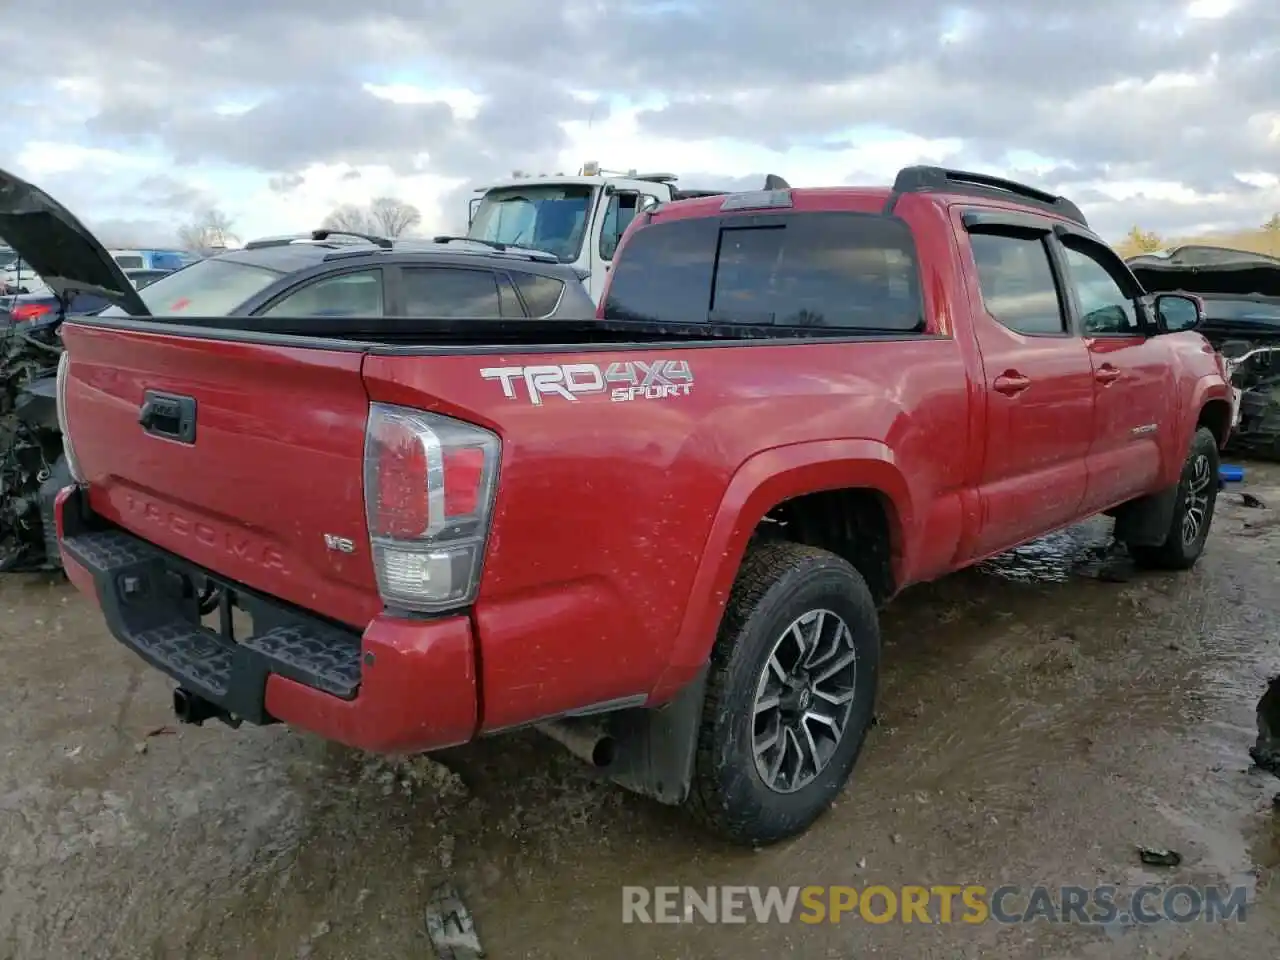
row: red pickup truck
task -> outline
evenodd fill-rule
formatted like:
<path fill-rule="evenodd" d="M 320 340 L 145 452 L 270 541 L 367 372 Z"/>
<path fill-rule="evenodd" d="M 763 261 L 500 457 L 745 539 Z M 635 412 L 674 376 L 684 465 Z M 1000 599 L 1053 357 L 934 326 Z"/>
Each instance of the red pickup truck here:
<path fill-rule="evenodd" d="M 643 210 L 625 233 L 598 316 L 588 321 L 282 319 L 135 315 L 76 317 L 65 323 L 59 401 L 74 483 L 57 498 L 62 557 L 71 579 L 100 605 L 114 636 L 176 681 L 175 708 L 183 721 L 281 722 L 373 752 L 429 751 L 526 725 L 548 732 L 633 790 L 688 809 L 736 842 L 767 844 L 805 829 L 845 786 L 872 721 L 879 657 L 878 607 L 901 591 L 1101 512 L 1139 564 L 1189 569 L 1204 549 L 1218 489 L 1218 454 L 1233 417 L 1221 360 L 1196 330 L 1202 312 L 1194 297 L 1147 294 L 1070 201 L 987 175 L 912 166 L 889 188 L 778 189 L 680 201 Z M 0 187 L 0 236 L 61 252 L 61 279 L 136 304 L 109 256 L 72 216 L 34 188 L 8 176 Z M 396 252 L 371 245 L 366 264 L 394 292 Z"/>

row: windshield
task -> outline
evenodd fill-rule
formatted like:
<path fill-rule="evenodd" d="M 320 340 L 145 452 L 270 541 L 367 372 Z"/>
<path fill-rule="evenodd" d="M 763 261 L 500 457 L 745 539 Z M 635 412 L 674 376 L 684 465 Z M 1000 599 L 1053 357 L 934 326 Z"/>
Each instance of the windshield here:
<path fill-rule="evenodd" d="M 587 185 L 531 185 L 527 187 L 507 187 L 490 191 L 483 196 L 467 236 L 473 238 L 552 252 L 561 262 L 572 262 L 576 260 L 583 243 L 595 188 Z"/>
<path fill-rule="evenodd" d="M 139 296 L 153 316 L 227 316 L 242 304 L 279 278 L 278 272 L 227 260 L 211 259 L 201 261 L 164 276 L 142 287 Z M 101 312 L 100 316 L 129 316 L 128 311 L 114 305 Z"/>
<path fill-rule="evenodd" d="M 1272 324 L 1280 326 L 1280 301 L 1256 301 L 1235 299 L 1231 300 L 1204 297 L 1206 318 L 1210 321 Z"/>

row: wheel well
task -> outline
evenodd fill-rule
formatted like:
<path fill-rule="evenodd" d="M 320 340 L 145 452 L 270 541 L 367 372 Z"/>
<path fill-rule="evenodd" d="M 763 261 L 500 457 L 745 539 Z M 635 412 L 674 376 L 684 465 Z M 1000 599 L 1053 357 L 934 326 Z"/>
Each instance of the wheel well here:
<path fill-rule="evenodd" d="M 1227 400 L 1215 399 L 1207 402 L 1201 410 L 1197 422 L 1197 428 L 1204 426 L 1209 428 L 1213 433 L 1220 448 L 1225 442 L 1230 428 L 1231 408 Z"/>
<path fill-rule="evenodd" d="M 893 507 L 880 491 L 863 488 L 851 488 L 810 493 L 781 502 L 768 512 L 756 529 L 753 538 L 791 541 L 828 550 L 848 561 L 861 573 L 877 603 L 887 600 L 894 593 L 893 562 L 895 530 L 891 521 Z"/>

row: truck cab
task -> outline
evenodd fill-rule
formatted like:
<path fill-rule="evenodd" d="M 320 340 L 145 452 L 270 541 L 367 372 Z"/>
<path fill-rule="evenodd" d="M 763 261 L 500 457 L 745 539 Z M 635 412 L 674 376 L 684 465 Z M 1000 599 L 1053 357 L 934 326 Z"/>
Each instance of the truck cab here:
<path fill-rule="evenodd" d="M 672 200 L 721 195 L 721 191 L 679 190 L 675 174 L 626 172 L 622 174 L 602 170 L 597 162 L 588 162 L 574 176 L 528 176 L 516 170 L 511 179 L 479 188 L 470 203 L 468 237 L 481 241 L 533 248 L 553 253 L 564 263 L 574 267 L 594 303 L 600 300 L 619 240 L 639 210 Z"/>

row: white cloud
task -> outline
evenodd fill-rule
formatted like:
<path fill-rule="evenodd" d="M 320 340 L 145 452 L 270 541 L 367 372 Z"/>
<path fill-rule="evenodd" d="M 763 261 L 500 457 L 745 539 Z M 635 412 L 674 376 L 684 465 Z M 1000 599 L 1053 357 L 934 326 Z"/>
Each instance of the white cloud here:
<path fill-rule="evenodd" d="M 141 0 L 105 19 L 85 0 L 47 0 L 24 11 L 24 27 L 36 35 L 59 35 L 63 69 L 50 74 L 40 48 L 19 44 L 0 57 L 0 78 L 22 109 L 0 118 L 0 161 L 67 195 L 85 219 L 152 220 L 186 217 L 209 194 L 249 234 L 311 228 L 332 206 L 392 193 L 421 207 L 425 230 L 459 225 L 469 189 L 513 170 L 573 173 L 588 159 L 607 167 L 681 172 L 690 186 L 714 187 L 773 171 L 797 185 L 888 182 L 907 163 L 943 162 L 1056 184 L 1080 201 L 1097 227 L 1112 236 L 1134 223 L 1172 234 L 1213 222 L 1242 227 L 1262 223 L 1279 203 L 1280 117 L 1275 101 L 1277 8 L 1274 0 L 1185 0 L 1171 8 L 1150 0 L 1083 0 L 1043 13 L 989 0 L 902 2 L 862 9 L 823 0 L 790 4 L 784 17 L 763 0 L 682 0 L 643 5 L 574 0 L 545 9 L 507 0 L 439 0 L 428 14 L 414 13 L 399 0 L 320 5 L 302 0 L 222 7 Z M 63 31 L 63 24 L 94 20 L 93 38 Z"/>
<path fill-rule="evenodd" d="M 406 83 L 378 84 L 366 83 L 362 86 L 367 92 L 394 103 L 403 104 L 418 104 L 441 103 L 448 105 L 458 119 L 469 120 L 474 118 L 485 98 L 481 95 L 470 90 L 458 88 L 432 88 Z"/>
<path fill-rule="evenodd" d="M 43 177 L 81 171 L 87 176 L 99 176 L 135 172 L 142 174 L 157 169 L 157 163 L 153 158 L 143 155 L 102 148 L 88 147 L 68 142 L 33 140 L 23 144 L 17 155 L 19 172 L 36 181 Z"/>

